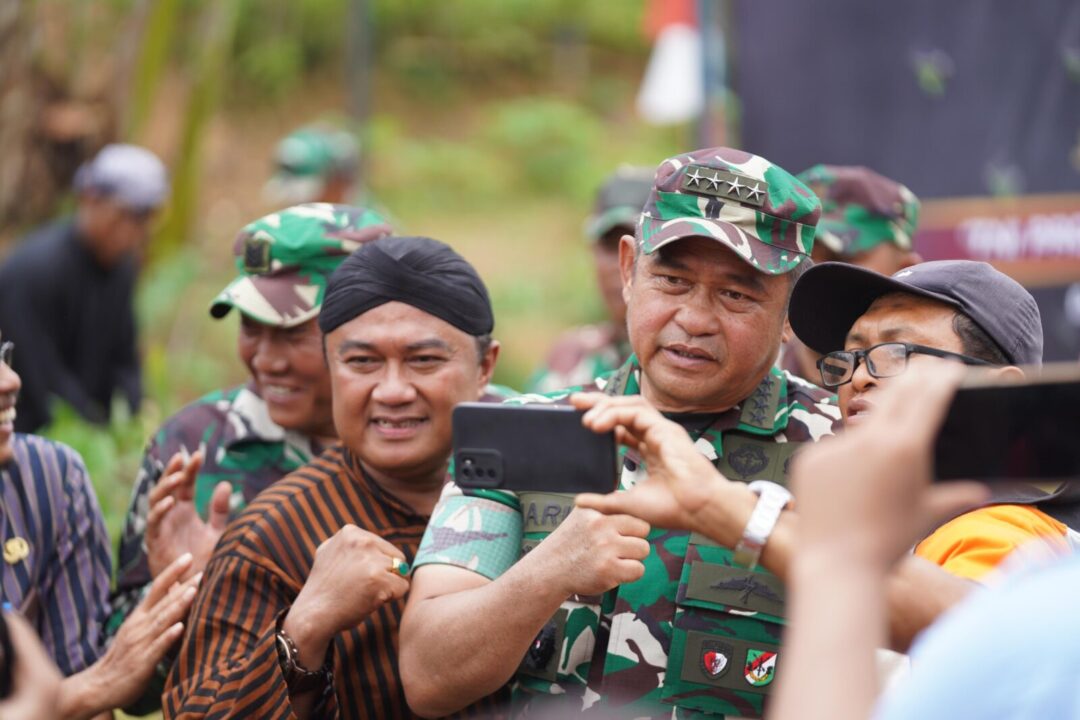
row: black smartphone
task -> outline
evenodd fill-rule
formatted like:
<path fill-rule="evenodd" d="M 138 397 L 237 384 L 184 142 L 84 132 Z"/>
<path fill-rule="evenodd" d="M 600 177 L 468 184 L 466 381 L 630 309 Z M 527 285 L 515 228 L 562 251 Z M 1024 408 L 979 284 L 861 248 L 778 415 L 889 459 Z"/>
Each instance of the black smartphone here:
<path fill-rule="evenodd" d="M 977 373 L 958 390 L 936 441 L 934 453 L 935 473 L 938 480 L 970 479 L 984 481 L 1007 480 L 1080 480 L 1080 364 L 1049 365 L 1020 382 L 1005 383 Z"/>
<path fill-rule="evenodd" d="M 453 453 L 455 482 L 462 488 L 501 489 L 520 492 L 606 493 L 615 490 L 618 478 L 618 460 L 614 432 L 596 434 L 582 425 L 582 412 L 567 406 L 545 405 L 502 405 L 486 403 L 461 403 L 453 410 Z"/>

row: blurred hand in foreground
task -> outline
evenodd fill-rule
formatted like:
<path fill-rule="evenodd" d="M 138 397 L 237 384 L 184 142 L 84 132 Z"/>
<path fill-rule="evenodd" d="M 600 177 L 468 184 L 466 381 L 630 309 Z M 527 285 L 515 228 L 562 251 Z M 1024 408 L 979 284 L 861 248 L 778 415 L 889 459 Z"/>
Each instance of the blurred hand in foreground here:
<path fill-rule="evenodd" d="M 5 613 L 4 617 L 14 652 L 14 664 L 12 668 L 12 685 L 11 694 L 0 702 L 0 718 L 7 720 L 52 720 L 60 717 L 57 707 L 58 691 L 61 679 L 59 671 L 48 655 L 33 629 L 22 617 L 13 613 Z"/>
<path fill-rule="evenodd" d="M 806 449 L 796 458 L 791 482 L 798 501 L 800 553 L 819 548 L 842 555 L 845 561 L 869 562 L 875 568 L 887 569 L 929 529 L 986 499 L 986 487 L 976 483 L 954 482 L 932 484 L 933 467 L 932 446 L 964 372 L 963 367 L 938 363 L 925 364 L 914 358 L 908 371 L 884 387 L 874 413 L 861 426 L 848 428 L 839 436 Z"/>

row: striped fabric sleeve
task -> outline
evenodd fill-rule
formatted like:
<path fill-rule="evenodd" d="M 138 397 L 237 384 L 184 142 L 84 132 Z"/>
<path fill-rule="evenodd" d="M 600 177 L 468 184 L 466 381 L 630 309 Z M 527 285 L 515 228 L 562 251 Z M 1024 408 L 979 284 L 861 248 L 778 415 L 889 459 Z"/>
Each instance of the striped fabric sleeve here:
<path fill-rule="evenodd" d="M 109 592 L 111 565 L 110 543 L 102 514 L 83 462 L 75 452 L 64 446 L 54 444 L 55 451 L 51 457 L 38 456 L 42 462 L 58 464 L 55 469 L 62 481 L 59 485 L 63 497 L 48 497 L 52 508 L 65 508 L 54 519 L 63 526 L 56 528 L 57 541 L 54 560 L 48 564 L 40 588 L 40 631 L 42 639 L 63 674 L 68 676 L 79 672 L 95 662 L 104 648 L 103 628 L 110 611 Z"/>
<path fill-rule="evenodd" d="M 230 552 L 215 556 L 208 567 L 195 605 L 192 610 L 180 655 L 167 682 L 163 699 L 164 718 L 258 718 L 268 720 L 292 720 L 295 716 L 277 656 L 275 638 L 278 621 L 288 609 L 298 589 L 275 571 L 249 558 Z M 336 699 L 332 693 L 325 693 L 313 713 L 314 717 L 337 717 Z"/>

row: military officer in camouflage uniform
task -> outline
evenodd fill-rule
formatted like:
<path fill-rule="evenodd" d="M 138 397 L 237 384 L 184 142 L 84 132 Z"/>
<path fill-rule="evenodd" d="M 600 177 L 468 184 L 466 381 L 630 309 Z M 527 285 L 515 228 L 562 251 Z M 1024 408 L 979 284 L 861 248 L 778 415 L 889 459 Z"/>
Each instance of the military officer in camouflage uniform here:
<path fill-rule="evenodd" d="M 817 228 L 812 256 L 814 262 L 839 261 L 863 267 L 888 276 L 923 260 L 913 248 L 913 238 L 917 225 L 920 206 L 919 199 L 905 186 L 862 166 L 837 166 L 818 164 L 796 176 L 815 192 L 822 204 L 822 215 Z M 807 347 L 792 335 L 782 348 L 781 368 L 816 383 L 820 378 L 816 365 L 819 355 Z"/>
<path fill-rule="evenodd" d="M 586 234 L 592 246 L 597 282 L 608 316 L 608 321 L 578 327 L 568 331 L 558 338 L 542 366 L 529 381 L 526 389 L 530 392 L 544 393 L 589 383 L 602 374 L 618 369 L 631 354 L 626 331 L 626 306 L 622 296 L 622 284 L 618 261 L 619 243 L 623 235 L 633 234 L 642 209 L 652 187 L 652 169 L 623 165 L 606 180 L 597 193 L 594 212 L 586 224 Z"/>
<path fill-rule="evenodd" d="M 268 215 L 242 228 L 233 245 L 238 275 L 212 302 L 210 315 L 221 319 L 235 307 L 240 314 L 239 355 L 252 376 L 245 384 L 209 393 L 172 415 L 147 443 L 120 543 L 118 576 L 110 628 L 116 628 L 138 603 L 153 577 L 171 558 L 189 550 L 196 556 L 190 573 L 201 572 L 228 517 L 238 512 L 263 489 L 303 465 L 335 439 L 329 382 L 317 319 L 329 275 L 360 244 L 390 234 L 391 228 L 373 211 L 343 205 L 305 204 Z M 161 700 L 159 691 L 148 699 L 154 706 Z"/>
<path fill-rule="evenodd" d="M 759 716 L 782 662 L 783 585 L 759 567 L 753 553 L 739 555 L 700 535 L 654 527 L 625 515 L 602 516 L 592 510 L 573 510 L 572 496 L 476 491 L 465 494 L 451 483 L 436 508 L 417 557 L 411 593 L 402 626 L 400 667 L 412 709 L 429 717 L 451 712 L 513 680 L 518 715 L 555 717 L 589 711 L 604 717 L 680 717 Z M 620 370 L 597 380 L 592 387 L 612 396 L 640 396 L 680 424 L 709 463 L 734 481 L 772 481 L 758 487 L 770 505 L 786 502 L 783 488 L 792 456 L 801 444 L 832 434 L 840 415 L 832 395 L 774 367 L 793 282 L 808 263 L 821 206 L 805 184 L 761 157 L 723 147 L 673 157 L 660 165 L 635 236 L 621 239 L 620 262 L 633 355 Z M 648 476 L 636 452 L 624 453 L 620 486 L 625 491 Z M 566 393 L 524 397 L 523 401 L 564 402 Z"/>

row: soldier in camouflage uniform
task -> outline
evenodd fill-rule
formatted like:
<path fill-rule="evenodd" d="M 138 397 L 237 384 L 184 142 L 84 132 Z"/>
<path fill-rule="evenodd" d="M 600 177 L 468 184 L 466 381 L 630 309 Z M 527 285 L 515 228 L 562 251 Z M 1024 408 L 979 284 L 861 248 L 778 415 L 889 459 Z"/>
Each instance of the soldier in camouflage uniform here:
<path fill-rule="evenodd" d="M 816 193 L 822 202 L 822 215 L 817 228 L 812 258 L 816 262 L 841 261 L 888 275 L 923 260 L 913 248 L 913 238 L 917 225 L 920 204 L 918 198 L 905 186 L 864 167 L 854 166 L 835 166 L 818 164 L 796 176 Z M 783 369 L 813 382 L 820 379 L 816 366 L 819 355 L 792 336 L 782 349 L 780 364 Z"/>
<path fill-rule="evenodd" d="M 225 514 L 235 515 L 262 490 L 303 465 L 336 438 L 331 412 L 329 382 L 317 320 L 329 275 L 359 244 L 390 234 L 391 229 L 375 212 L 349 206 L 305 203 L 264 217 L 242 228 L 233 245 L 238 275 L 214 300 L 209 311 L 217 319 L 238 308 L 242 325 L 238 342 L 240 356 L 252 375 L 246 383 L 207 394 L 171 416 L 147 443 L 120 541 L 117 584 L 110 627 L 114 631 L 137 605 L 153 577 L 147 554 L 146 533 L 152 493 L 160 481 L 170 482 L 187 472 L 198 472 L 193 481 L 194 508 L 189 510 L 191 525 L 157 541 L 163 552 L 177 556 L 190 549 L 197 555 L 191 573 L 200 571 L 222 528 L 201 520 L 213 515 L 209 507 L 216 487 L 228 497 Z M 137 709 L 147 711 L 160 703 L 160 691 L 149 692 Z M 202 456 L 201 467 L 183 462 L 197 452 Z"/>
<path fill-rule="evenodd" d="M 297 203 L 314 202 L 345 203 L 353 201 L 360 165 L 359 146 L 351 133 L 327 123 L 318 123 L 298 128 L 282 139 L 276 146 L 274 156 L 275 172 L 264 189 L 264 195 L 274 203 Z"/>
<path fill-rule="evenodd" d="M 604 717 L 759 717 L 779 667 L 784 593 L 780 579 L 755 566 L 738 566 L 731 550 L 699 535 L 649 526 L 626 516 L 601 517 L 590 510 L 574 510 L 572 495 L 461 490 L 450 483 L 436 509 L 419 552 L 401 638 L 401 669 L 410 703 L 422 715 L 446 714 L 512 680 L 519 717 L 553 717 L 588 712 Z M 832 395 L 774 367 L 794 278 L 807 266 L 821 205 L 805 184 L 763 158 L 725 147 L 673 157 L 661 165 L 635 235 L 620 244 L 620 265 L 628 303 L 628 330 L 635 353 L 620 370 L 599 379 L 590 388 L 614 396 L 639 395 L 680 424 L 704 457 L 731 480 L 786 482 L 791 457 L 801 444 L 832 434 L 840 415 Z M 626 490 L 648 477 L 637 453 L 624 451 L 620 488 Z M 545 396 L 525 396 L 517 402 L 565 402 L 568 391 Z M 452 671 L 431 669 L 431 658 Z"/>
<path fill-rule="evenodd" d="M 568 331 L 558 338 L 542 366 L 527 383 L 528 392 L 544 393 L 589 383 L 596 377 L 619 368 L 631 354 L 626 331 L 626 310 L 618 261 L 618 246 L 623 235 L 633 235 L 642 208 L 652 187 L 652 169 L 624 165 L 608 178 L 597 193 L 594 212 L 586 224 L 586 234 L 592 246 L 597 281 L 608 315 L 606 322 L 582 326 Z"/>

